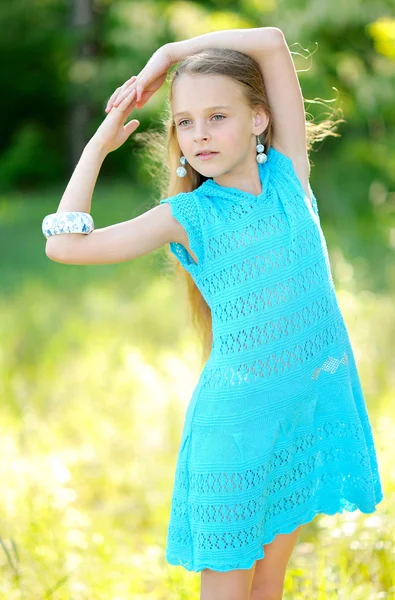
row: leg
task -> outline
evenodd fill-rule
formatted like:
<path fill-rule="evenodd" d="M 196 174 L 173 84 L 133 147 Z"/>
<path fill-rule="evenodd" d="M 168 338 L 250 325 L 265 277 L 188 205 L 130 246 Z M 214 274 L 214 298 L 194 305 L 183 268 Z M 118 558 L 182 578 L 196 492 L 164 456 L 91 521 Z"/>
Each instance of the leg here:
<path fill-rule="evenodd" d="M 264 546 L 265 556 L 261 559 L 256 561 L 252 583 L 250 600 L 281 600 L 283 595 L 284 580 L 287 565 L 298 538 L 302 526 L 299 526 L 296 530 L 288 534 L 280 534 L 276 536 L 272 542 Z"/>
<path fill-rule="evenodd" d="M 249 600 L 251 585 L 255 565 L 250 569 L 243 569 L 224 572 L 220 572 L 209 569 L 204 569 L 201 573 L 201 593 L 200 600 Z"/>

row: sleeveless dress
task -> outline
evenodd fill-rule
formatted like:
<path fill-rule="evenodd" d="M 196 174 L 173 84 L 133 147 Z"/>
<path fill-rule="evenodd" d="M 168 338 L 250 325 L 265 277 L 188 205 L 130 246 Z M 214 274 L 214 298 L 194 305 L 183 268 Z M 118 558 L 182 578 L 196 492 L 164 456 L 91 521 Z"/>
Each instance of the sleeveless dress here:
<path fill-rule="evenodd" d="M 199 260 L 197 265 L 182 243 L 170 242 L 170 249 L 190 274 L 211 310 L 213 342 L 210 355 L 202 371 L 187 408 L 177 460 L 167 538 L 166 557 L 167 563 L 198 572 L 206 568 L 218 571 L 251 568 L 256 560 L 264 557 L 263 545 L 269 543 L 279 534 L 289 533 L 321 513 L 330 515 L 358 509 L 364 513 L 372 513 L 383 496 L 372 431 L 350 341 L 334 288 L 325 237 L 321 228 L 316 199 L 310 187 L 312 206 L 295 172 L 292 160 L 271 146 L 266 164 L 257 164 L 263 192 L 256 196 L 236 188 L 224 187 L 209 178 L 196 190 L 160 200 L 170 204 L 173 215 L 186 230 L 191 249 Z"/>

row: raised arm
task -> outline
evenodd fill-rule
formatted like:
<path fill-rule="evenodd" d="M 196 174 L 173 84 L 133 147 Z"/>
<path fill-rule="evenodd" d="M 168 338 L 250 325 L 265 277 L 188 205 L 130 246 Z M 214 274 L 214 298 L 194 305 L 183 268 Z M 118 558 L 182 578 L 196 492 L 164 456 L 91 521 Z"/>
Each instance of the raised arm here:
<path fill-rule="evenodd" d="M 174 62 L 178 62 L 190 53 L 197 52 L 208 47 L 230 48 L 248 54 L 259 64 L 262 74 L 269 103 L 272 111 L 273 125 L 273 132 L 272 145 L 292 160 L 296 172 L 306 190 L 310 172 L 310 168 L 307 151 L 305 117 L 303 98 L 294 63 L 283 33 L 279 28 L 271 27 L 227 30 L 204 34 L 193 38 L 168 44 L 167 49 Z"/>
<path fill-rule="evenodd" d="M 275 27 L 264 27 L 260 28 L 237 29 L 212 32 L 181 41 L 166 44 L 156 51 L 134 82 L 129 80 L 114 92 L 107 104 L 106 111 L 110 110 L 112 106 L 118 106 L 132 89 L 137 88 L 137 100 L 141 107 L 161 84 L 166 73 L 172 64 L 179 62 L 189 55 L 209 47 L 230 48 L 250 55 L 260 67 L 269 103 L 272 111 L 273 127 L 272 146 L 287 156 L 292 160 L 296 172 L 309 197 L 308 182 L 310 171 L 307 148 L 306 131 L 306 118 L 302 93 L 293 60 L 282 31 Z"/>
<path fill-rule="evenodd" d="M 188 242 L 185 230 L 173 216 L 169 204 L 161 204 L 130 220 L 92 231 L 88 234 L 80 233 L 64 233 L 51 236 L 47 239 L 45 250 L 47 256 L 56 262 L 84 265 L 116 263 L 129 260 L 147 253 L 171 241 L 179 242 L 188 247 Z M 60 202 L 57 212 L 79 211 L 89 213 L 91 208 L 91 200 L 95 184 L 102 164 L 106 154 L 120 146 L 137 127 L 138 121 L 132 120 L 123 127 L 123 122 L 133 108 L 133 103 L 126 99 L 119 107 L 112 110 L 91 140 L 87 144 L 72 175 Z"/>

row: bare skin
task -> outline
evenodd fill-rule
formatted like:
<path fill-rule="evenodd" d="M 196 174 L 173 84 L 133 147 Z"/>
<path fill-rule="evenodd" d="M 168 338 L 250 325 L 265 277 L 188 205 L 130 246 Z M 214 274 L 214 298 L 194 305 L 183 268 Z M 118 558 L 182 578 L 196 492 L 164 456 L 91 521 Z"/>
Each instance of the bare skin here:
<path fill-rule="evenodd" d="M 208 569 L 204 569 L 201 573 L 201 593 L 200 600 L 282 600 L 286 568 L 299 536 L 302 525 L 292 532 L 288 534 L 278 534 L 271 543 L 264 545 L 264 557 L 256 561 L 251 569 L 244 569 L 225 572 L 219 572 Z"/>

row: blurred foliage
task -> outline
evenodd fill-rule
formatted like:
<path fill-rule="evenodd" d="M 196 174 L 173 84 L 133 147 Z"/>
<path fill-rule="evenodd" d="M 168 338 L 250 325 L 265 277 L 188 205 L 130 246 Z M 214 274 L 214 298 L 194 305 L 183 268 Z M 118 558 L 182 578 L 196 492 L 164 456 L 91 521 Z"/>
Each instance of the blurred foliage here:
<path fill-rule="evenodd" d="M 395 41 L 394 0 L 333 2 L 322 0 L 296 0 L 292 3 L 276 0 L 219 0 L 169 2 L 161 0 L 92 0 L 93 22 L 91 26 L 72 26 L 72 13 L 79 0 L 16 0 L 0 7 L 0 23 L 2 27 L 0 77 L 8 86 L 0 101 L 3 115 L 0 125 L 0 190 L 4 200 L 14 187 L 24 192 L 67 182 L 74 165 L 71 153 L 72 109 L 83 103 L 87 111 L 87 124 L 81 136 L 86 143 L 105 117 L 104 107 L 113 90 L 133 74 L 138 74 L 154 51 L 163 44 L 220 29 L 277 26 L 283 30 L 294 57 L 306 103 L 306 110 L 316 121 L 326 117 L 330 107 L 343 109 L 346 122 L 339 126 L 340 138 L 328 138 L 311 152 L 312 169 L 311 182 L 317 197 L 324 228 L 329 223 L 329 247 L 341 246 L 348 261 L 356 258 L 355 275 L 362 284 L 382 289 L 395 287 L 394 251 L 395 247 Z M 151 185 L 144 155 L 132 136 L 122 148 L 106 157 L 99 181 L 133 181 L 133 185 L 145 186 L 150 197 Z M 141 123 L 139 130 L 155 129 L 168 92 L 166 83 L 137 115 Z M 89 46 L 89 53 L 77 53 L 82 40 Z M 327 106 L 314 99 L 328 100 Z"/>
<path fill-rule="evenodd" d="M 93 0 L 93 27 L 71 27 L 72 6 L 79 3 L 63 0 L 18 0 L 0 6 L 0 22 L 2 26 L 0 77 L 9 87 L 1 99 L 3 115 L 8 115 L 1 122 L 0 151 L 0 180 L 2 186 L 45 184 L 69 175 L 70 167 L 67 161 L 68 128 L 70 103 L 83 98 L 89 101 L 91 120 L 85 135 L 87 141 L 105 116 L 104 107 L 113 90 L 133 74 L 137 74 L 155 50 L 165 43 L 221 29 L 275 26 L 281 27 L 291 48 L 297 52 L 297 44 L 314 52 L 309 62 L 296 60 L 305 97 L 334 98 L 333 87 L 339 91 L 338 102 L 344 109 L 347 124 L 342 126 L 343 142 L 325 143 L 316 160 L 324 164 L 328 155 L 335 155 L 335 172 L 346 162 L 346 168 L 359 165 L 366 174 L 363 183 L 366 198 L 366 180 L 381 179 L 386 187 L 393 185 L 395 174 L 394 110 L 395 56 L 393 2 L 342 2 L 328 3 L 324 0 L 301 0 L 288 4 L 274 0 L 206 1 L 198 2 L 186 1 L 166 2 L 159 0 Z M 135 180 L 145 176 L 136 168 L 133 140 L 106 161 L 102 173 L 133 176 Z M 167 91 L 166 86 L 140 111 L 141 129 L 154 125 Z M 78 56 L 76 50 L 82 38 L 87 39 L 93 48 L 90 57 Z M 360 198 L 351 190 L 350 197 L 360 204 Z M 319 112 L 311 105 L 311 113 Z"/>

